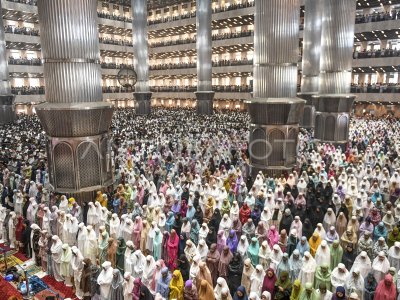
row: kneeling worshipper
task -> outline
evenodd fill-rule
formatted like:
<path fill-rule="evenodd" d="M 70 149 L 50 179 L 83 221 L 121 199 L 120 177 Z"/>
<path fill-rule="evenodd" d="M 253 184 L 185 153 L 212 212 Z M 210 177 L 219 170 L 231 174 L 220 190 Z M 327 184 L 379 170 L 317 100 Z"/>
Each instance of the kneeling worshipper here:
<path fill-rule="evenodd" d="M 111 262 L 107 261 L 105 261 L 102 265 L 102 269 L 97 279 L 97 284 L 99 285 L 100 291 L 100 299 L 103 300 L 109 300 L 111 288 L 111 286 L 113 279 L 113 269 L 111 266 Z"/>

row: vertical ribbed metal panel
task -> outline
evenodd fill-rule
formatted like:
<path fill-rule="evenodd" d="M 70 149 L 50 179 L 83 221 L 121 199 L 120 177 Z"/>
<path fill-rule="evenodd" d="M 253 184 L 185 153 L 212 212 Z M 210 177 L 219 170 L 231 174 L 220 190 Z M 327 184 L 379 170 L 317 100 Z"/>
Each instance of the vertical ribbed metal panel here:
<path fill-rule="evenodd" d="M 97 23 L 97 0 L 38 0 L 38 9 L 41 32 L 41 37 L 42 55 L 45 62 L 44 67 L 45 82 L 46 88 L 46 101 L 52 103 L 67 103 L 90 102 L 102 101 L 100 58 Z"/>
<path fill-rule="evenodd" d="M 356 0 L 323 0 L 324 6 L 322 29 L 321 60 L 320 64 L 321 72 L 319 91 L 320 94 L 341 94 L 350 92 L 350 80 L 352 67 L 352 56 L 354 36 L 354 30 L 355 26 L 354 22 L 356 7 Z M 347 71 L 349 74 L 340 74 Z"/>
<path fill-rule="evenodd" d="M 3 22 L 1 19 L 0 26 L 0 95 L 9 95 L 11 94 L 11 90 L 9 82 L 9 73 L 7 61 L 6 47 L 5 34 L 4 29 Z M 2 7 L 0 2 L 0 12 Z"/>
<path fill-rule="evenodd" d="M 299 0 L 255 0 L 255 14 L 254 55 L 254 98 L 261 98 L 292 97 L 296 97 L 297 82 L 296 75 L 297 77 L 298 45 L 299 21 Z"/>
<path fill-rule="evenodd" d="M 133 24 L 132 22 L 133 30 L 133 53 L 134 57 L 133 61 L 135 70 L 137 74 L 137 82 L 135 86 L 135 92 L 149 92 L 149 66 L 148 43 L 147 20 L 147 0 L 133 0 L 131 1 Z"/>
<path fill-rule="evenodd" d="M 211 1 L 207 0 L 196 0 L 196 37 L 197 59 L 197 75 L 198 79 L 197 86 L 197 91 L 212 91 L 212 32 L 211 28 L 212 16 L 212 10 Z"/>
<path fill-rule="evenodd" d="M 304 24 L 303 47 L 302 72 L 303 76 L 301 86 L 301 92 L 304 93 L 318 92 L 320 65 L 321 42 L 322 20 L 322 16 L 324 8 L 323 4 L 323 0 L 305 0 L 305 17 Z"/>

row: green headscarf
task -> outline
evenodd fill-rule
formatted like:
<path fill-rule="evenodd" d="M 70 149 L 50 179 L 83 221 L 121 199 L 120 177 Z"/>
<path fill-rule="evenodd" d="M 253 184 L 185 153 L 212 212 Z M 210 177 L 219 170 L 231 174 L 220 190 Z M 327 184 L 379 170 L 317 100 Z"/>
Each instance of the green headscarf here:
<path fill-rule="evenodd" d="M 289 273 L 287 271 L 283 271 L 280 275 L 278 280 L 276 281 L 275 286 L 283 288 L 283 290 L 282 292 L 278 290 L 275 295 L 275 299 L 278 300 L 288 297 L 291 293 L 291 290 L 292 284 L 289 277 Z"/>
<path fill-rule="evenodd" d="M 335 240 L 331 246 L 330 249 L 330 269 L 333 270 L 340 262 L 341 264 L 343 253 L 343 249 L 340 244 L 338 240 Z M 338 246 L 335 248 L 334 244 Z"/>

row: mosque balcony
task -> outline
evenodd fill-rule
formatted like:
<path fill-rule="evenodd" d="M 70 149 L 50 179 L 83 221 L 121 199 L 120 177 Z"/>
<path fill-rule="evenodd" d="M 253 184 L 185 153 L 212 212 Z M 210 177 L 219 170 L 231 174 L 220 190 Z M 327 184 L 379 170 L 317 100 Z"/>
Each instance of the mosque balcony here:
<path fill-rule="evenodd" d="M 45 102 L 45 96 L 44 94 L 42 95 L 16 95 L 15 98 L 15 103 L 18 104 L 38 103 Z"/>
<path fill-rule="evenodd" d="M 132 53 L 133 55 L 133 47 L 131 46 L 119 45 L 99 43 L 100 51 L 107 52 L 114 52 L 114 55 L 111 56 L 123 56 L 127 54 L 125 53 Z"/>
<path fill-rule="evenodd" d="M 40 44 L 40 38 L 39 36 L 25 35 L 21 34 L 5 33 L 5 40 L 9 43 L 21 43 L 27 44 L 25 43 L 32 44 Z"/>
<path fill-rule="evenodd" d="M 15 2 L 7 0 L 1 0 L 1 3 L 3 11 L 6 10 L 14 11 L 19 12 L 26 13 L 37 14 L 38 11 L 37 6 L 32 5 L 28 4 Z"/>
<path fill-rule="evenodd" d="M 123 93 L 103 93 L 103 101 L 118 100 L 131 99 L 135 98 L 134 97 L 132 92 L 127 92 Z"/>
<path fill-rule="evenodd" d="M 375 103 L 386 103 L 390 104 L 395 103 L 400 103 L 400 93 L 352 93 L 356 95 L 356 102 Z"/>
<path fill-rule="evenodd" d="M 129 29 L 131 32 L 132 28 L 132 23 L 115 20 L 99 17 L 98 18 L 98 22 L 99 28 L 104 27 L 109 27 L 121 29 Z"/>
<path fill-rule="evenodd" d="M 153 92 L 152 97 L 156 98 L 175 99 L 196 99 L 194 92 Z M 251 94 L 249 93 L 227 92 L 216 92 L 214 98 L 215 99 L 229 99 L 242 100 L 246 100 L 251 98 Z"/>
<path fill-rule="evenodd" d="M 197 70 L 195 66 L 191 68 L 180 68 L 174 69 L 174 68 L 162 70 L 150 70 L 150 76 L 154 77 L 171 76 L 188 75 L 197 74 Z M 247 65 L 224 66 L 215 67 L 214 65 L 212 68 L 212 72 L 215 73 L 221 73 L 252 72 L 253 67 L 251 63 Z"/>
<path fill-rule="evenodd" d="M 400 64 L 400 56 L 395 56 L 391 57 L 381 57 L 367 58 L 353 59 L 353 64 L 352 62 L 353 69 L 360 68 L 367 68 L 365 67 L 372 69 L 376 66 L 384 67 L 391 66 L 394 68 L 398 67 Z"/>
<path fill-rule="evenodd" d="M 26 72 L 35 74 L 39 73 L 43 74 L 43 66 L 25 65 L 10 65 L 9 63 L 9 72 L 12 73 L 24 73 Z"/>
<path fill-rule="evenodd" d="M 373 22 L 356 24 L 355 27 L 355 33 L 369 32 L 382 31 L 394 29 L 399 29 L 400 27 L 400 19 L 396 19 L 398 20 L 388 20 L 377 22 Z"/>

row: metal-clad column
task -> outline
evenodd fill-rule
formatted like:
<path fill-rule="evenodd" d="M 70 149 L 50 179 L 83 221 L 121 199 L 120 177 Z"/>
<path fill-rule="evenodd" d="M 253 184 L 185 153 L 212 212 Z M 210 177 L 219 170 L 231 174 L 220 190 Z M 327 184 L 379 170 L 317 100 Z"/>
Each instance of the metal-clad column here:
<path fill-rule="evenodd" d="M 57 192 L 76 194 L 79 200 L 92 199 L 92 193 L 107 186 L 112 184 L 109 129 L 111 122 L 113 110 L 113 105 L 102 100 L 100 56 L 99 48 L 97 22 L 97 0 L 38 0 L 38 10 L 41 29 L 41 41 L 46 91 L 46 103 L 41 104 L 36 107 L 37 114 L 48 137 L 47 149 L 50 177 L 51 182 Z"/>
<path fill-rule="evenodd" d="M 307 101 L 304 109 L 304 113 L 301 117 L 300 122 L 300 126 L 308 129 L 314 127 L 315 109 L 312 102 L 312 96 L 318 94 L 319 83 L 320 65 L 321 42 L 322 20 L 322 16 L 324 8 L 323 4 L 323 0 L 305 0 L 305 16 L 303 42 L 302 76 L 301 87 L 301 93 L 298 94 L 299 97 Z"/>
<path fill-rule="evenodd" d="M 350 95 L 350 90 L 352 70 L 352 55 L 354 39 L 356 0 L 323 0 L 324 10 L 323 16 L 322 31 L 321 57 L 320 68 L 319 94 L 315 98 L 316 113 L 315 122 L 315 131 L 314 135 L 317 140 L 338 144 L 347 144 L 350 114 L 355 97 L 354 95 Z"/>
<path fill-rule="evenodd" d="M 305 101 L 300 99 L 296 98 L 297 82 L 298 43 L 299 21 L 299 0 L 255 0 L 254 69 L 254 88 L 253 99 L 247 102 L 251 120 L 250 129 L 250 141 L 249 145 L 250 159 L 253 175 L 258 171 L 266 171 L 270 174 L 278 174 L 290 170 L 296 163 L 296 151 L 299 128 L 299 118 L 303 111 Z"/>
<path fill-rule="evenodd" d="M 137 81 L 135 88 L 134 96 L 136 100 L 136 114 L 141 115 L 148 115 L 151 111 L 151 102 L 150 102 L 152 94 L 149 87 L 149 66 L 148 43 L 147 20 L 147 0 L 131 0 L 132 14 L 133 24 L 132 22 L 133 30 L 133 43 L 134 65 L 137 75 Z"/>
<path fill-rule="evenodd" d="M 14 95 L 12 95 L 10 86 L 9 77 L 9 73 L 7 61 L 6 48 L 5 33 L 3 23 L 1 20 L 0 25 L 0 124 L 5 124 L 13 122 L 15 120 L 16 116 L 14 100 Z M 0 1 L 0 13 L 2 7 Z"/>
<path fill-rule="evenodd" d="M 197 92 L 195 92 L 197 100 L 197 113 L 202 114 L 211 115 L 213 112 L 213 101 L 215 93 L 212 90 L 212 30 L 211 26 L 212 22 L 212 10 L 211 1 L 207 0 L 196 0 L 196 28 L 197 32 L 196 37 L 197 61 Z"/>

